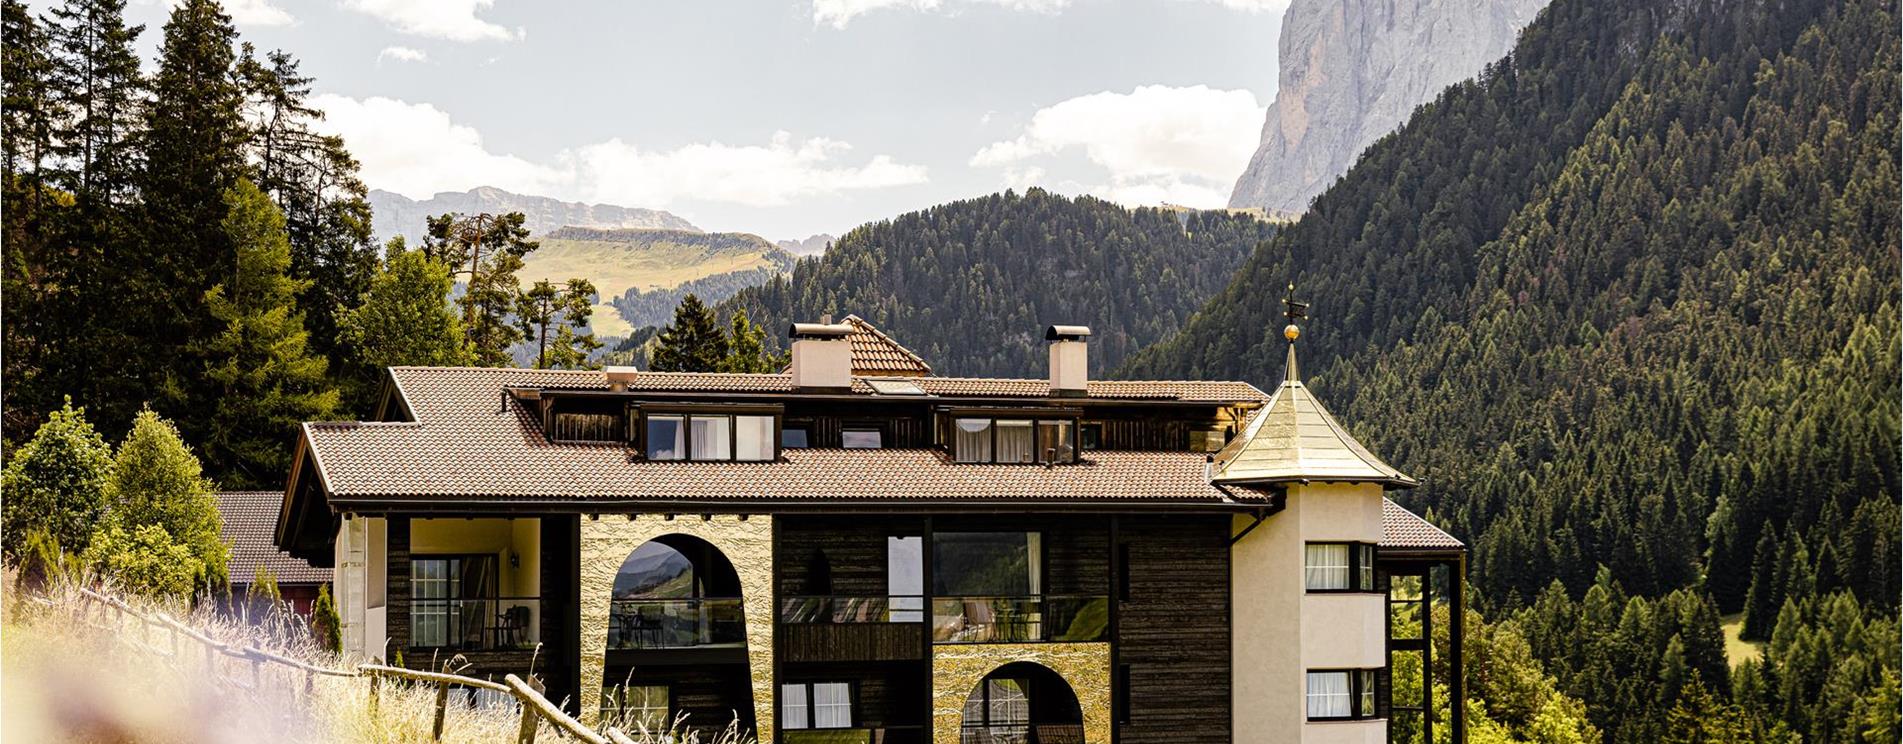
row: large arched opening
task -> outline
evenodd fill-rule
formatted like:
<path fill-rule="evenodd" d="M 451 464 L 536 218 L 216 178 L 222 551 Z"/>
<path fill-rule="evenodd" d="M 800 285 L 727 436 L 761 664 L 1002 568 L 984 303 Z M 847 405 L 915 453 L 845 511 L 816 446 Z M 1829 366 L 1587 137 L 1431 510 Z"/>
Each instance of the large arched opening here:
<path fill-rule="evenodd" d="M 617 571 L 610 603 L 600 705 L 601 720 L 631 731 L 665 731 L 677 723 L 685 728 L 705 731 L 723 729 L 738 718 L 742 731 L 754 728 L 753 690 L 747 663 L 747 633 L 739 575 L 729 558 L 703 538 L 669 533 L 643 543 L 630 552 Z"/>
<path fill-rule="evenodd" d="M 1060 674 L 1040 664 L 1020 661 L 1003 665 L 989 674 L 972 689 L 964 704 L 960 736 L 960 744 L 1083 744 L 1085 739 L 1081 708 L 1075 693 Z"/>

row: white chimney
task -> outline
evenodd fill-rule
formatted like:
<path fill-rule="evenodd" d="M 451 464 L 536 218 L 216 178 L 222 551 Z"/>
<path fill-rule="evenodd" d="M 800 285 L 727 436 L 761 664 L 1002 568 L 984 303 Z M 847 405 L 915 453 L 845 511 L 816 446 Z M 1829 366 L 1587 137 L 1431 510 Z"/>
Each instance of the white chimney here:
<path fill-rule="evenodd" d="M 604 369 L 604 375 L 611 390 L 617 392 L 625 392 L 634 381 L 638 373 L 638 369 L 633 366 L 609 366 Z"/>
<path fill-rule="evenodd" d="M 853 328 L 847 324 L 832 324 L 828 315 L 821 323 L 794 323 L 789 330 L 792 384 L 796 390 L 845 392 L 850 390 L 852 378 L 852 360 L 851 343 L 848 336 Z"/>
<path fill-rule="evenodd" d="M 1087 339 L 1091 334 L 1089 327 L 1076 325 L 1052 325 L 1047 328 L 1046 338 L 1050 343 L 1050 375 L 1051 395 L 1058 397 L 1083 397 L 1087 395 L 1088 372 Z"/>

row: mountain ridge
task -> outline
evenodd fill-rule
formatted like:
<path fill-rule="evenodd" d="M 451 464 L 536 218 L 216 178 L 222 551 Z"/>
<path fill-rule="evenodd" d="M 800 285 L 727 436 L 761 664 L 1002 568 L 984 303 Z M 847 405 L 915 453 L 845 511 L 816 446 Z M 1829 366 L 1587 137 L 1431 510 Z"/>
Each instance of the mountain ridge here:
<path fill-rule="evenodd" d="M 373 210 L 373 230 L 381 241 L 401 234 L 410 243 L 420 242 L 426 233 L 426 218 L 447 213 L 501 213 L 522 212 L 525 216 L 525 225 L 533 235 L 540 235 L 564 226 L 608 228 L 659 228 L 700 232 L 700 228 L 683 218 L 663 210 L 567 201 L 545 196 L 520 194 L 489 186 L 480 186 L 463 192 L 447 191 L 419 200 L 391 191 L 374 189 L 367 195 Z"/>

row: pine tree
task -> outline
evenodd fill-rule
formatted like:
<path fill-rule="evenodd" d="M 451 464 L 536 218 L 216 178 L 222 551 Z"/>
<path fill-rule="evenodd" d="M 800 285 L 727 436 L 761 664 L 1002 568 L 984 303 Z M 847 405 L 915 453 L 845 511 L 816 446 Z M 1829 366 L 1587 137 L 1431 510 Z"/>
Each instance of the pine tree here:
<path fill-rule="evenodd" d="M 1751 566 L 1753 578 L 1746 596 L 1744 621 L 1740 633 L 1741 637 L 1748 640 L 1766 640 L 1774 626 L 1778 610 L 1782 603 L 1782 595 L 1777 579 L 1778 560 L 1782 552 L 1776 538 L 1774 529 L 1766 526 L 1759 539 Z"/>
<path fill-rule="evenodd" d="M 536 368 L 582 369 L 587 367 L 590 355 L 603 346 L 592 334 L 578 330 L 587 326 L 597 295 L 594 285 L 585 278 L 573 278 L 560 288 L 545 280 L 539 280 L 518 298 L 516 314 L 523 334 L 537 342 Z"/>
<path fill-rule="evenodd" d="M 736 309 L 727 332 L 728 352 L 718 371 L 740 373 L 770 373 L 782 371 L 788 362 L 785 355 L 770 352 L 766 346 L 764 329 L 752 323 L 744 309 Z"/>
<path fill-rule="evenodd" d="M 464 366 L 473 362 L 460 318 L 451 308 L 448 297 L 453 285 L 446 265 L 420 251 L 404 250 L 400 239 L 393 239 L 387 259 L 356 306 L 340 318 L 339 347 L 351 350 L 353 366 L 362 371 L 354 381 L 361 406 L 387 367 L 408 365 L 439 366 Z"/>
<path fill-rule="evenodd" d="M 25 539 L 33 533 L 49 535 L 61 551 L 76 555 L 88 546 L 94 527 L 107 511 L 111 486 L 112 454 L 104 440 L 86 420 L 84 409 L 74 409 L 69 398 L 62 409 L 54 411 L 29 441 L 14 451 L 0 477 L 0 513 L 5 521 L 0 540 L 8 557 L 19 560 Z"/>
<path fill-rule="evenodd" d="M 518 326 L 508 322 L 520 292 L 516 272 L 523 266 L 523 256 L 539 248 L 538 242 L 528 240 L 528 231 L 523 225 L 525 218 L 520 212 L 501 215 L 480 214 L 471 216 L 448 214 L 429 218 L 424 252 L 448 265 L 451 277 L 465 277 L 465 291 L 456 301 L 464 312 L 463 325 L 477 364 L 485 366 L 503 366 L 511 362 L 509 348 L 522 339 L 523 333 Z"/>
<path fill-rule="evenodd" d="M 328 583 L 320 585 L 318 596 L 312 604 L 311 628 L 320 648 L 333 653 L 341 652 L 341 620 Z"/>
<path fill-rule="evenodd" d="M 686 295 L 676 309 L 673 321 L 660 332 L 657 345 L 650 356 L 653 371 L 670 372 L 717 372 L 728 359 L 728 341 L 712 310 L 692 293 Z"/>
<path fill-rule="evenodd" d="M 20 1 L 6 0 L 0 6 L 0 89 L 5 93 L 0 105 L 0 184 L 0 298 L 4 298 L 4 322 L 0 324 L 0 376 L 4 376 L 4 428 L 12 445 L 57 406 L 64 385 L 57 367 L 49 369 L 47 361 L 58 356 L 69 336 L 65 297 L 73 292 L 68 276 L 74 268 L 51 235 L 55 196 L 48 184 L 46 161 L 52 154 L 55 123 L 63 118 L 51 83 L 52 67 L 49 36 Z"/>
<path fill-rule="evenodd" d="M 360 300 L 378 266 L 366 188 L 357 175 L 359 166 L 339 137 L 318 134 L 313 128 L 325 115 L 309 103 L 312 79 L 299 71 L 299 62 L 286 51 L 271 51 L 261 60 L 247 43 L 237 63 L 237 75 L 245 91 L 250 160 L 256 164 L 258 185 L 284 213 L 291 250 L 291 277 L 311 282 L 310 288 L 299 296 L 299 307 L 312 334 L 312 348 L 330 361 L 333 377 L 348 376 L 349 353 L 337 344 L 339 315 Z"/>
<path fill-rule="evenodd" d="M 153 390 L 165 384 L 164 402 L 181 405 L 180 424 L 189 432 L 205 431 L 204 409 L 188 404 L 208 399 L 210 391 L 201 381 L 202 361 L 178 349 L 202 349 L 225 325 L 209 315 L 203 297 L 215 285 L 232 280 L 235 252 L 224 223 L 229 211 L 225 195 L 247 172 L 242 149 L 246 135 L 241 115 L 242 95 L 233 74 L 235 32 L 230 19 L 214 0 L 185 0 L 169 14 L 146 117 L 145 162 L 138 184 L 142 205 L 141 234 L 122 258 L 109 264 L 119 320 L 104 346 L 109 355 L 97 363 L 118 373 L 100 376 L 112 385 L 98 396 L 118 407 L 151 399 Z"/>
<path fill-rule="evenodd" d="M 131 429 L 116 451 L 112 464 L 110 517 L 104 521 L 137 538 L 139 530 L 154 526 L 189 553 L 197 570 L 194 580 L 196 587 L 206 589 L 224 585 L 227 579 L 228 548 L 220 538 L 221 519 L 213 492 L 213 483 L 204 477 L 201 464 L 173 425 L 148 409 L 136 416 Z"/>
<path fill-rule="evenodd" d="M 204 346 L 205 378 L 212 388 L 207 404 L 212 412 L 203 442 L 208 462 L 232 484 L 277 486 L 288 471 L 290 444 L 301 422 L 329 417 L 337 407 L 338 394 L 325 377 L 326 361 L 307 350 L 307 334 L 295 306 L 295 297 L 305 283 L 288 277 L 289 247 L 278 209 L 251 182 L 242 180 L 228 194 L 229 214 L 223 223 L 228 240 L 236 249 L 237 269 L 229 282 L 216 286 L 203 296 L 210 313 L 225 328 Z"/>
<path fill-rule="evenodd" d="M 72 116 L 57 130 L 55 154 L 69 165 L 60 183 L 85 209 L 89 204 L 114 205 L 129 199 L 138 165 L 144 82 L 134 44 L 145 27 L 124 24 L 124 0 L 67 0 L 52 10 L 47 27 L 56 51 L 52 58 L 53 89 L 59 92 L 62 108 Z"/>

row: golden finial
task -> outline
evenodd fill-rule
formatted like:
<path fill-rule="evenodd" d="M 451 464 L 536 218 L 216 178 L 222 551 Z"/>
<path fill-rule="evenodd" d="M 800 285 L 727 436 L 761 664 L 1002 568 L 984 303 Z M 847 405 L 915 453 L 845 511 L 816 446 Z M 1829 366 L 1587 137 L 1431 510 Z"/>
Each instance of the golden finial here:
<path fill-rule="evenodd" d="M 1288 293 L 1284 300 L 1286 308 L 1285 315 L 1289 321 L 1283 332 L 1288 341 L 1292 342 L 1296 341 L 1300 334 L 1300 329 L 1296 322 L 1307 317 L 1306 312 L 1308 308 L 1308 303 L 1295 301 L 1293 297 L 1294 285 L 1291 281 L 1288 286 Z"/>

